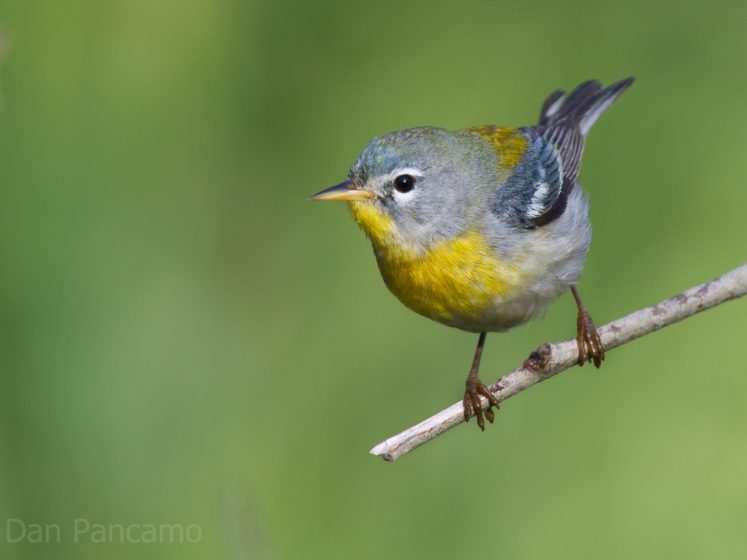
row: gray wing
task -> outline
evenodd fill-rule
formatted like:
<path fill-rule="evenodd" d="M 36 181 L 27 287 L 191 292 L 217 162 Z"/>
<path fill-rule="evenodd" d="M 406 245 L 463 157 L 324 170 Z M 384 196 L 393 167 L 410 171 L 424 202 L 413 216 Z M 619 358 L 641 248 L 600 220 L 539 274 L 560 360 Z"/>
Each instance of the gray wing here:
<path fill-rule="evenodd" d="M 514 169 L 511 176 L 496 192 L 495 211 L 516 227 L 533 228 L 541 224 L 536 221 L 541 220 L 557 205 L 564 192 L 564 167 L 559 152 L 552 142 L 530 129 L 525 129 L 524 133 L 528 141 L 528 146 L 521 161 Z"/>
<path fill-rule="evenodd" d="M 559 89 L 552 93 L 543 104 L 538 125 L 523 129 L 530 138 L 540 137 L 553 146 L 562 172 L 562 176 L 558 192 L 552 192 L 551 198 L 543 197 L 544 208 L 541 214 L 532 217 L 531 222 L 536 226 L 547 224 L 561 215 L 565 209 L 568 197 L 577 181 L 583 152 L 585 137 L 592 126 L 604 112 L 633 82 L 633 78 L 627 78 L 604 88 L 597 80 L 590 80 L 579 85 L 569 95 Z M 536 208 L 543 204 L 539 199 Z"/>
<path fill-rule="evenodd" d="M 553 198 L 545 200 L 541 213 L 532 217 L 532 223 L 536 226 L 545 225 L 560 216 L 564 212 L 568 198 L 578 178 L 584 143 L 584 138 L 577 126 L 568 126 L 564 124 L 550 126 L 537 126 L 526 129 L 530 136 L 537 136 L 553 147 L 561 173 L 559 180 L 557 192 L 553 192 Z"/>

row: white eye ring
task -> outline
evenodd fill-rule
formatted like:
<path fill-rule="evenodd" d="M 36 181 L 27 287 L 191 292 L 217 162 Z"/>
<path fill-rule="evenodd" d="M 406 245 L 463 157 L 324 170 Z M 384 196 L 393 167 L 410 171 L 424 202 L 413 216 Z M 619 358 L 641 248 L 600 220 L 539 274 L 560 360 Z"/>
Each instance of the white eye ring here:
<path fill-rule="evenodd" d="M 415 186 L 415 179 L 412 175 L 406 174 L 401 174 L 396 177 L 393 182 L 395 190 L 400 193 L 407 193 L 411 191 Z"/>
<path fill-rule="evenodd" d="M 418 189 L 416 185 L 423 174 L 418 168 L 406 167 L 393 171 L 384 178 L 386 182 L 393 184 L 396 182 L 399 177 L 408 176 L 412 178 L 412 188 L 404 191 L 398 190 L 395 184 L 391 192 L 395 200 L 401 203 L 405 202 L 414 197 Z"/>

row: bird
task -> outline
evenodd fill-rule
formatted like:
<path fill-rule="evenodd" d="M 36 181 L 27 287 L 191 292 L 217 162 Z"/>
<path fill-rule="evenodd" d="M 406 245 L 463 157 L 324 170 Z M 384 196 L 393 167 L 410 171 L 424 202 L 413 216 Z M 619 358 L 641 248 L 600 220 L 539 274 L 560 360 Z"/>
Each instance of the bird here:
<path fill-rule="evenodd" d="M 597 330 L 577 288 L 591 241 L 589 202 L 578 180 L 585 140 L 592 126 L 634 81 L 632 76 L 605 87 L 597 80 L 585 81 L 571 91 L 555 90 L 542 104 L 537 125 L 521 127 L 482 125 L 453 131 L 431 126 L 400 130 L 372 139 L 351 167 L 345 180 L 310 197 L 317 201 L 346 201 L 353 218 L 370 240 L 381 276 L 389 290 L 407 307 L 421 315 L 448 326 L 479 334 L 471 368 L 466 378 L 463 405 L 465 422 L 475 415 L 480 431 L 485 429 L 484 417 L 493 424 L 498 401 L 479 377 L 479 367 L 487 332 L 503 332 L 543 315 L 547 307 L 562 294 L 571 291 L 578 310 L 576 332 L 579 366 L 591 361 L 598 368 L 606 356 Z M 480 396 L 487 400 L 484 412 Z"/>

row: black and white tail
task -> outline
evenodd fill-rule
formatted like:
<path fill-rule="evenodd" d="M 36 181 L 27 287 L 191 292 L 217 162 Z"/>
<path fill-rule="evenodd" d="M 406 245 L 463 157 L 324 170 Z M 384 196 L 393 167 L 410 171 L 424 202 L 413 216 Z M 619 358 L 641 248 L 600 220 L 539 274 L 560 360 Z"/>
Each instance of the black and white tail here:
<path fill-rule="evenodd" d="M 603 113 L 633 82 L 634 78 L 630 77 L 603 88 L 600 82 L 595 80 L 586 81 L 578 86 L 569 94 L 561 90 L 556 90 L 545 101 L 541 110 L 539 122 L 539 126 L 568 125 L 576 125 L 584 136 Z"/>
<path fill-rule="evenodd" d="M 532 223 L 536 226 L 547 224 L 562 215 L 578 177 L 586 135 L 592 126 L 604 112 L 635 80 L 631 77 L 613 84 L 605 88 L 596 80 L 585 81 L 568 94 L 560 89 L 554 92 L 543 102 L 538 125 L 525 129 L 531 134 L 539 137 L 551 145 L 558 160 L 558 167 L 562 172 L 559 184 L 549 185 L 540 192 L 543 196 L 535 200 L 536 196 L 532 197 Z"/>

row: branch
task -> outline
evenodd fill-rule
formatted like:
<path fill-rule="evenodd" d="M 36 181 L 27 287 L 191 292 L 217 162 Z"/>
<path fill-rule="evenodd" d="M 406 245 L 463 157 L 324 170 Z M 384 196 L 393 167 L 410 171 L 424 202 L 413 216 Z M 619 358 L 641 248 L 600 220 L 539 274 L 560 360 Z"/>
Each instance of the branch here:
<path fill-rule="evenodd" d="M 747 263 L 713 280 L 690 289 L 650 307 L 639 310 L 603 326 L 598 329 L 605 351 L 609 350 L 712 307 L 747 294 Z M 577 364 L 578 351 L 575 339 L 553 344 L 544 344 L 533 353 L 523 365 L 502 377 L 489 388 L 499 401 L 503 401 Z M 388 461 L 393 461 L 464 421 L 462 401 L 459 401 L 431 417 L 375 446 L 370 452 Z M 487 405 L 487 400 L 481 396 L 483 408 Z"/>

